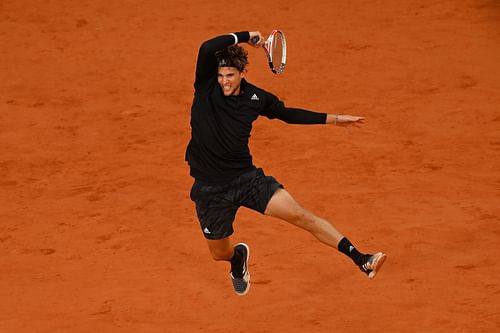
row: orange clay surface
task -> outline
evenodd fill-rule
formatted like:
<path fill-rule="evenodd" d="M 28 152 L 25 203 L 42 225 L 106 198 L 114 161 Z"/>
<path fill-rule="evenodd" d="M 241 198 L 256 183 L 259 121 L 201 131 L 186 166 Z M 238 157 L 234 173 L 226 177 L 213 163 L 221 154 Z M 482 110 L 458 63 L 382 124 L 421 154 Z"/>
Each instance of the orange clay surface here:
<path fill-rule="evenodd" d="M 493 0 L 399 1 L 129 1 L 4 0 L 0 2 L 0 333 L 39 332 L 425 332 L 491 332 L 500 331 L 500 6 Z M 302 205 L 332 222 L 362 251 L 385 251 L 389 257 L 376 279 L 368 280 L 347 258 L 292 225 L 243 209 L 238 213 L 233 240 L 247 242 L 251 247 L 252 290 L 243 298 L 233 294 L 226 263 L 212 262 L 188 195 L 192 183 L 183 154 L 190 135 L 189 119 L 196 55 L 201 42 L 216 35 L 241 30 L 259 30 L 266 35 L 275 27 L 287 32 L 289 59 L 285 76 L 275 76 L 267 69 L 263 51 L 250 48 L 249 80 L 281 97 L 287 105 L 322 111 L 366 116 L 366 123 L 359 127 L 296 126 L 261 118 L 255 123 L 251 144 L 255 163 L 283 183 Z"/>

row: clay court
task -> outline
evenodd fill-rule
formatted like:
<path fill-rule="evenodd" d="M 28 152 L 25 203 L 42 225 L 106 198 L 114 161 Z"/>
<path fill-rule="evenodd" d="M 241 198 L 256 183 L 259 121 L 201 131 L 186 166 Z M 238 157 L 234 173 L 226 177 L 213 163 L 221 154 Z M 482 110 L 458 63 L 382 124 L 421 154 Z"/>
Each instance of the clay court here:
<path fill-rule="evenodd" d="M 1 0 L 0 10 L 0 333 L 174 332 L 500 332 L 500 4 L 494 0 L 398 1 L 185 1 L 51 1 Z M 183 154 L 190 135 L 189 121 L 196 56 L 200 43 L 216 35 L 243 30 L 258 30 L 267 35 L 274 27 L 286 31 L 288 46 L 287 73 L 277 77 L 268 70 L 263 51 L 247 47 L 250 54 L 249 81 L 279 96 L 288 105 L 317 111 L 365 116 L 367 121 L 360 127 L 298 126 L 261 118 L 255 124 L 250 144 L 255 164 L 277 178 L 306 208 L 331 221 L 363 251 L 385 251 L 389 258 L 375 280 L 368 280 L 345 256 L 321 244 L 311 235 L 277 220 L 243 209 L 238 212 L 234 239 L 251 245 L 252 290 L 245 298 L 233 294 L 227 264 L 212 262 L 188 195 L 192 182 Z"/>

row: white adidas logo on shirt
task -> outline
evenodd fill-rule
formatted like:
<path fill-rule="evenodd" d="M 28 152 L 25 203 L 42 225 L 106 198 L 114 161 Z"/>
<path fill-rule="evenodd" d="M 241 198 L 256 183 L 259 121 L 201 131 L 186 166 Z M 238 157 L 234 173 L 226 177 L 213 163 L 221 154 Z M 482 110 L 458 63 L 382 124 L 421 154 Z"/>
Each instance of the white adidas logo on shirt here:
<path fill-rule="evenodd" d="M 259 97 L 254 93 L 252 97 L 251 96 L 251 100 L 255 100 L 258 101 L 259 99 Z"/>

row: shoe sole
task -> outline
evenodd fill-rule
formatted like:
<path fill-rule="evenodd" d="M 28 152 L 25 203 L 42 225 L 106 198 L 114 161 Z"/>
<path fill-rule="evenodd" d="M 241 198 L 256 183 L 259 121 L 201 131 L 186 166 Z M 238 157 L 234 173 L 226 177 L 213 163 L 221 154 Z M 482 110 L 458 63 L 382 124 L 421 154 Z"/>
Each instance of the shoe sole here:
<path fill-rule="evenodd" d="M 377 256 L 373 262 L 372 265 L 372 271 L 368 274 L 369 279 L 373 279 L 380 270 L 384 263 L 387 257 L 384 253 L 376 253 L 378 254 L 374 254 Z"/>
<path fill-rule="evenodd" d="M 235 290 L 234 290 L 237 295 L 242 296 L 246 295 L 249 292 L 250 288 L 250 274 L 248 264 L 249 259 L 250 255 L 250 249 L 248 245 L 244 243 L 238 243 L 233 247 L 235 248 L 239 245 L 241 245 L 245 247 L 247 252 L 246 261 L 245 259 L 245 264 L 247 272 L 248 279 L 247 283 L 247 287 L 245 291 L 242 293 L 240 293 Z"/>

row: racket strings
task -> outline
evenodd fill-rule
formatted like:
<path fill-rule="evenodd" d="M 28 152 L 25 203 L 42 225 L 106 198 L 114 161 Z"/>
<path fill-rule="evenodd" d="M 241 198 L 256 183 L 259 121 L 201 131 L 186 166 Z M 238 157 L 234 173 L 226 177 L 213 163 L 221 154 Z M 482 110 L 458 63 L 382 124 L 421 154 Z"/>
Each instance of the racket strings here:
<path fill-rule="evenodd" d="M 281 74 L 284 72 L 286 63 L 286 40 L 284 34 L 280 31 L 276 30 L 275 29 L 268 40 L 269 64 L 273 73 L 277 74 Z"/>

